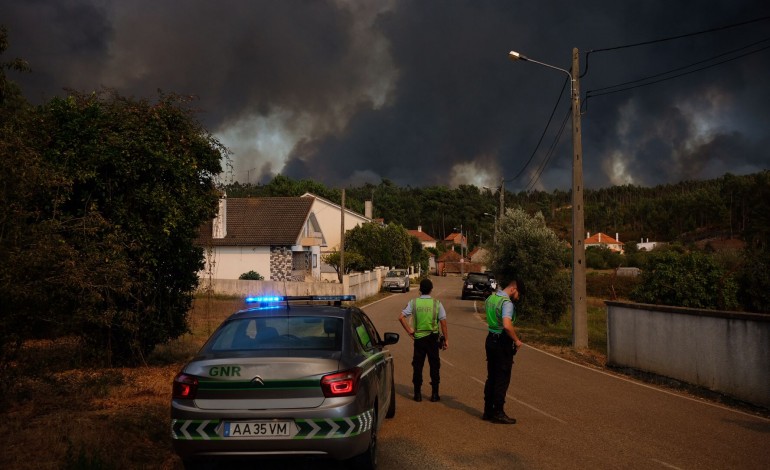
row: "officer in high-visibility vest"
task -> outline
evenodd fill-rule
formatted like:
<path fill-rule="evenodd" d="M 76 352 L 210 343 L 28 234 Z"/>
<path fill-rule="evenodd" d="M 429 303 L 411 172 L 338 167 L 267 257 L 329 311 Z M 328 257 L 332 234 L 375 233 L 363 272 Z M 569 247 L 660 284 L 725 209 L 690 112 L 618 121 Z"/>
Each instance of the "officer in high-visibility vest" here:
<path fill-rule="evenodd" d="M 507 416 L 504 410 L 505 397 L 510 383 L 513 358 L 517 351 L 523 344 L 518 337 L 513 325 L 516 317 L 513 301 L 519 299 L 519 293 L 520 283 L 514 280 L 499 279 L 499 286 L 505 286 L 487 298 L 485 302 L 485 308 L 488 326 L 488 333 L 485 344 L 487 360 L 487 378 L 484 389 L 484 411 L 482 419 L 500 424 L 515 424 L 517 419 Z"/>
<path fill-rule="evenodd" d="M 422 401 L 421 388 L 423 377 L 423 369 L 426 355 L 429 363 L 432 391 L 430 401 L 435 402 L 440 400 L 439 392 L 440 370 L 439 349 L 448 349 L 448 335 L 445 309 L 439 300 L 432 298 L 430 294 L 433 288 L 432 282 L 427 278 L 420 282 L 420 297 L 411 300 L 400 314 L 399 320 L 405 330 L 414 340 L 413 358 L 412 362 L 413 370 L 414 400 L 418 402 Z"/>

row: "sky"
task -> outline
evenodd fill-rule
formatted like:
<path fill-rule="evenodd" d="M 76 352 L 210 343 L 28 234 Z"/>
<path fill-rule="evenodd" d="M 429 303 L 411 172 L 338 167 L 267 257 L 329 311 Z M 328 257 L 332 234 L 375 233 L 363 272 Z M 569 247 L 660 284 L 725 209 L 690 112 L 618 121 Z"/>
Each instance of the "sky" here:
<path fill-rule="evenodd" d="M 580 73 L 574 75 L 581 102 L 581 131 L 584 186 L 593 189 L 626 184 L 648 186 L 753 173 L 770 168 L 770 6 L 766 0 L 529 1 L 499 0 L 0 0 L 0 24 L 8 30 L 10 46 L 3 60 L 19 57 L 28 61 L 32 73 L 8 73 L 32 103 L 40 104 L 71 89 L 86 93 L 108 87 L 125 96 L 154 100 L 159 91 L 197 96 L 198 120 L 232 152 L 229 179 L 263 185 L 278 174 L 341 188 L 388 180 L 400 186 L 469 185 L 494 188 L 504 182 L 506 190 L 569 190 L 572 183 L 573 146 L 569 80 L 573 51 L 577 47 Z M 520 52 L 531 61 L 510 61 L 510 50 Z"/>

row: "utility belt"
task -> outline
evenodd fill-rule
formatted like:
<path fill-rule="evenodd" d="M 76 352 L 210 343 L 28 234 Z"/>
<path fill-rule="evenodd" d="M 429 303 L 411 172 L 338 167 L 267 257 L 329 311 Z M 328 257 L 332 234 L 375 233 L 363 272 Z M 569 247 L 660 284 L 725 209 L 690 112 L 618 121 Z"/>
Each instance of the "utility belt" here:
<path fill-rule="evenodd" d="M 507 342 L 513 342 L 512 338 L 503 331 L 504 332 L 497 333 L 489 331 L 488 335 L 488 339 L 489 337 L 492 341 Z"/>

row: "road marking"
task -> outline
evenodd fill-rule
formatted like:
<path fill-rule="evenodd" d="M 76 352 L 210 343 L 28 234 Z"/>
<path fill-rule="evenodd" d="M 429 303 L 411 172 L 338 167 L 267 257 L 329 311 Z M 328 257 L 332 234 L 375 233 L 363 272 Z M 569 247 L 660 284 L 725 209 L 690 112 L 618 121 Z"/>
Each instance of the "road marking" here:
<path fill-rule="evenodd" d="M 529 404 L 515 398 L 508 394 L 505 394 L 507 398 L 527 407 L 545 416 L 555 420 L 563 424 L 567 424 L 567 422 L 545 412 Z M 471 376 L 471 378 L 482 385 L 486 383 L 475 377 Z"/>
<path fill-rule="evenodd" d="M 541 353 L 582 368 L 642 387 L 687 400 L 742 415 L 755 418 L 770 423 L 770 419 L 757 415 L 745 412 L 710 402 L 688 397 L 681 394 L 656 387 L 634 380 L 580 364 L 563 358 L 532 346 L 525 344 L 523 345 Z"/>
<path fill-rule="evenodd" d="M 666 467 L 672 469 L 678 470 L 682 470 L 681 468 L 667 463 L 666 462 L 651 458 L 650 460 Z"/>

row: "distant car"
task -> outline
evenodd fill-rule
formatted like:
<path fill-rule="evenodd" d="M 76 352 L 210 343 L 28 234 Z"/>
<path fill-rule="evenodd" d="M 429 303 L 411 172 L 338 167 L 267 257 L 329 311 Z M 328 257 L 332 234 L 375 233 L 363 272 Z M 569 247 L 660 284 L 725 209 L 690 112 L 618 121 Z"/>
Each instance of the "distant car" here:
<path fill-rule="evenodd" d="M 408 270 L 404 269 L 395 269 L 388 272 L 383 280 L 383 288 L 386 290 L 399 290 L 403 292 L 409 292 L 410 288 L 410 278 Z"/>
<path fill-rule="evenodd" d="M 474 297 L 477 298 L 485 298 L 494 293 L 497 288 L 497 284 L 493 276 L 487 273 L 477 272 L 469 272 L 463 281 L 463 284 L 461 297 L 463 300 Z"/>
<path fill-rule="evenodd" d="M 385 333 L 382 339 L 367 314 L 355 307 L 341 305 L 345 301 L 355 300 L 355 296 L 307 296 L 252 299 L 258 306 L 234 313 L 219 326 L 199 352 L 174 379 L 171 406 L 171 432 L 174 449 L 182 459 L 186 468 L 197 468 L 213 458 L 264 456 L 318 456 L 349 461 L 353 468 L 373 469 L 376 465 L 378 433 L 384 419 L 395 416 L 396 400 L 393 357 L 385 346 L 398 343 L 398 333 Z"/>

